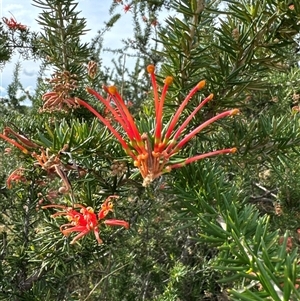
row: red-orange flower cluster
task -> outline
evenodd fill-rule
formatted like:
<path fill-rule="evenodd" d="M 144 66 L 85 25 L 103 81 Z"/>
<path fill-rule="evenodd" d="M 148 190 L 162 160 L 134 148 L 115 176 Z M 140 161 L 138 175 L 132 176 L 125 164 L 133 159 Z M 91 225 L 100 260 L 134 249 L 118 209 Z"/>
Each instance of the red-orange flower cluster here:
<path fill-rule="evenodd" d="M 169 86 L 172 84 L 173 78 L 169 76 L 165 79 L 160 97 L 158 91 L 158 87 L 154 71 L 155 67 L 151 65 L 146 69 L 150 75 L 153 88 L 156 124 L 154 129 L 152 129 L 147 133 L 140 132 L 132 116 L 115 86 L 103 87 L 108 94 L 107 100 L 91 88 L 87 88 L 88 92 L 93 95 L 104 104 L 107 110 L 111 113 L 115 120 L 124 130 L 128 138 L 125 140 L 117 130 L 114 124 L 109 119 L 104 117 L 85 101 L 77 99 L 78 104 L 85 107 L 95 115 L 100 121 L 104 123 L 121 144 L 126 153 L 133 159 L 135 165 L 139 170 L 144 180 L 143 185 L 147 186 L 155 179 L 174 168 L 178 168 L 198 160 L 220 154 L 231 153 L 235 152 L 236 148 L 218 150 L 188 158 L 179 163 L 171 163 L 170 159 L 180 151 L 193 137 L 210 124 L 224 117 L 234 115 L 238 113 L 238 109 L 229 110 L 221 113 L 213 117 L 197 127 L 192 131 L 188 133 L 184 133 L 187 126 L 198 111 L 207 103 L 213 99 L 213 94 L 211 94 L 202 101 L 182 124 L 178 125 L 179 118 L 182 112 L 189 101 L 195 94 L 205 86 L 205 81 L 201 81 L 190 91 L 173 116 L 167 123 L 167 125 L 163 126 L 163 107 Z"/>
<path fill-rule="evenodd" d="M 0 138 L 8 142 L 13 145 L 19 149 L 25 154 L 30 155 L 37 160 L 34 164 L 34 166 L 38 166 L 47 171 L 49 176 L 55 174 L 60 177 L 64 184 L 61 188 L 63 192 L 68 192 L 71 188 L 69 181 L 66 175 L 65 171 L 71 170 L 78 169 L 71 165 L 65 164 L 60 160 L 60 154 L 67 150 L 68 146 L 69 145 L 65 145 L 57 154 L 49 155 L 49 149 L 45 150 L 38 145 L 34 142 L 25 136 L 16 132 L 9 127 L 5 127 L 3 133 L 0 133 Z M 7 187 L 11 189 L 11 182 L 27 182 L 23 174 L 24 169 L 18 168 L 10 174 L 7 180 Z"/>
<path fill-rule="evenodd" d="M 26 26 L 21 24 L 22 23 L 18 23 L 12 16 L 10 19 L 3 17 L 2 19 L 5 24 L 10 28 L 8 29 L 15 30 L 25 31 L 27 28 Z"/>
<path fill-rule="evenodd" d="M 12 185 L 12 182 L 25 182 L 27 181 L 24 175 L 24 168 L 20 167 L 21 168 L 18 168 L 11 173 L 7 179 L 6 184 L 7 188 L 10 189 L 11 189 Z"/>
<path fill-rule="evenodd" d="M 64 224 L 60 227 L 60 231 L 66 236 L 68 236 L 73 232 L 80 232 L 73 239 L 70 244 L 74 244 L 78 240 L 92 231 L 93 231 L 97 241 L 100 245 L 103 242 L 99 235 L 99 231 L 98 226 L 99 222 L 105 218 L 109 212 L 113 211 L 113 205 L 110 199 L 117 196 L 109 196 L 102 205 L 98 215 L 95 214 L 93 208 L 84 206 L 79 204 L 75 204 L 74 208 L 62 205 L 51 205 L 43 206 L 42 209 L 51 208 L 60 208 L 64 210 L 51 215 L 55 218 L 61 216 L 66 216 L 70 223 Z M 127 229 L 129 228 L 129 223 L 123 220 L 109 219 L 108 220 L 104 220 L 104 224 L 111 226 L 122 226 Z M 80 211 L 75 210 L 75 208 L 80 208 Z"/>

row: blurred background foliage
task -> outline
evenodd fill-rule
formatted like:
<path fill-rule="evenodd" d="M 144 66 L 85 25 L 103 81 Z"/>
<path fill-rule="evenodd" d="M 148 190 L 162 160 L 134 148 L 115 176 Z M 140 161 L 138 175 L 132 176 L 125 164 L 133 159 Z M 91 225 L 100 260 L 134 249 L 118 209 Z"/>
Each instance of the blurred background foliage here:
<path fill-rule="evenodd" d="M 259 0 L 225 1 L 211 0 L 113 1 L 109 9 L 110 17 L 90 43 L 82 43 L 80 37 L 87 29 L 74 0 L 34 0 L 33 4 L 41 9 L 38 21 L 42 28 L 40 32 L 10 30 L 3 21 L 0 27 L 0 63 L 5 64 L 17 50 L 25 57 L 38 57 L 42 62 L 35 95 L 18 96 L 17 90 L 23 90 L 19 75 L 20 63 L 16 65 L 7 97 L 0 102 L 0 130 L 9 127 L 36 144 L 36 150 L 47 149 L 49 156 L 58 154 L 63 165 L 76 167 L 66 172 L 73 193 L 63 193 L 61 179 L 38 167 L 33 157 L 0 140 L 1 181 L 0 248 L 0 300 L 108 300 L 155 300 L 159 301 L 212 300 L 300 300 L 300 279 L 299 270 L 300 213 L 299 154 L 300 132 L 300 76 L 299 65 L 300 3 L 283 0 Z M 102 86 L 114 82 L 124 99 L 132 104 L 130 110 L 140 124 L 152 125 L 153 107 L 150 84 L 145 68 L 149 64 L 155 64 L 160 85 L 166 75 L 175 77 L 164 107 L 164 123 L 168 120 L 187 94 L 200 80 L 205 79 L 207 84 L 204 90 L 196 94 L 187 106 L 181 118 L 185 120 L 201 100 L 212 92 L 215 97 L 190 121 L 188 131 L 220 112 L 237 107 L 241 113 L 233 118 L 222 119 L 199 133 L 183 151 L 182 156 L 187 157 L 217 149 L 237 147 L 237 153 L 196 162 L 162 176 L 146 188 L 142 186 L 142 179 L 108 130 L 86 110 L 73 108 L 66 112 L 41 110 L 43 103 L 42 96 L 54 88 L 44 74 L 50 70 L 57 74 L 67 71 L 76 75 L 76 86 L 68 96 L 86 99 L 105 115 L 105 108 L 84 90 L 88 85 L 101 93 Z M 99 246 L 92 235 L 87 235 L 74 245 L 58 229 L 65 219 L 53 219 L 50 215 L 55 211 L 41 209 L 43 205 L 57 203 L 69 205 L 74 201 L 99 210 L 108 195 L 118 195 L 113 216 L 130 222 L 130 230 L 99 226 L 103 244 Z M 133 17 L 132 37 L 124 41 L 121 49 L 103 49 L 104 35 L 120 20 L 125 12 Z M 16 181 L 8 190 L 7 177 L 19 167 L 24 168 L 25 181 Z M 101 58 L 104 50 L 115 54 L 110 68 Z M 98 67 L 94 77 L 88 76 L 87 68 L 89 61 L 94 61 Z M 31 108 L 20 104 L 27 97 L 33 102 Z M 135 58 L 135 66 L 128 66 L 127 57 Z"/>

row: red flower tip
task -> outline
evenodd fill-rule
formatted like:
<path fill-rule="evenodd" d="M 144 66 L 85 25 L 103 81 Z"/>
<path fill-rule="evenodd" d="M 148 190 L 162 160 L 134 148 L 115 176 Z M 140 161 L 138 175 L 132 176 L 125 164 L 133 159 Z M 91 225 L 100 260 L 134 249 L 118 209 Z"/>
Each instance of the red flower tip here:
<path fill-rule="evenodd" d="M 123 8 L 125 13 L 128 13 L 126 12 L 130 11 L 131 7 L 131 4 L 127 4 L 129 5 L 124 5 L 124 7 Z"/>
<path fill-rule="evenodd" d="M 117 92 L 117 88 L 114 86 L 111 86 L 107 87 L 108 94 L 109 92 L 111 95 L 115 95 Z"/>
<path fill-rule="evenodd" d="M 204 88 L 206 84 L 206 82 L 207 81 L 203 80 L 201 81 L 197 84 L 198 91 L 199 90 L 200 90 Z"/>
<path fill-rule="evenodd" d="M 149 74 L 153 74 L 155 70 L 155 66 L 153 65 L 148 65 L 147 67 L 147 71 Z"/>
<path fill-rule="evenodd" d="M 167 76 L 164 81 L 165 84 L 169 86 L 171 85 L 173 81 L 173 77 L 171 76 Z"/>

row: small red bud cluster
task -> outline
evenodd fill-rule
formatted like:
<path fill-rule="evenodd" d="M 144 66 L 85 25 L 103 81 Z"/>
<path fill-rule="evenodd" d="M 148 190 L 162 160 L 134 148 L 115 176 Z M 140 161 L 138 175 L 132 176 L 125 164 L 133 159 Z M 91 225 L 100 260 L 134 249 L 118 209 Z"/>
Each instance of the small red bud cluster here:
<path fill-rule="evenodd" d="M 28 26 L 22 25 L 23 24 L 17 22 L 15 19 L 16 18 L 11 17 L 10 19 L 3 17 L 2 19 L 4 23 L 8 26 L 9 29 L 15 31 L 17 30 L 22 31 L 26 31 L 27 27 Z"/>

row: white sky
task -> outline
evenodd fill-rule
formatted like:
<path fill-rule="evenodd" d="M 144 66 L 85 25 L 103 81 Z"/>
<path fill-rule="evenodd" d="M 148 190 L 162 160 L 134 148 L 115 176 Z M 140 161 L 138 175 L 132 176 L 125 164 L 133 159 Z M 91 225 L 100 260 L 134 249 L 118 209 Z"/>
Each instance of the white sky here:
<path fill-rule="evenodd" d="M 93 37 L 95 37 L 98 30 L 104 27 L 104 22 L 109 20 L 110 16 L 109 15 L 108 10 L 113 0 L 79 0 L 79 4 L 77 7 L 76 11 L 83 11 L 79 16 L 86 18 L 87 24 L 87 29 L 91 29 L 81 40 L 88 43 Z M 7 85 L 11 83 L 13 70 L 16 62 L 19 58 L 22 65 L 22 68 L 20 76 L 22 85 L 26 90 L 33 91 L 35 87 L 37 74 L 39 70 L 39 63 L 32 61 L 25 61 L 17 54 L 10 63 L 7 63 L 1 71 L 0 69 L 0 97 L 5 97 Z M 38 31 L 39 28 L 36 20 L 40 11 L 40 9 L 31 5 L 32 1 L 30 0 L 0 0 L 0 17 L 11 18 L 11 12 L 18 22 L 27 26 L 34 30 Z M 132 30 L 132 22 L 130 12 L 125 14 L 121 5 L 120 4 L 119 12 L 123 15 L 120 21 L 114 26 L 112 30 L 106 33 L 104 37 L 104 48 L 117 48 L 121 46 L 121 39 L 131 36 Z M 105 65 L 109 66 L 112 56 L 109 52 L 105 52 L 102 57 L 104 64 Z"/>

